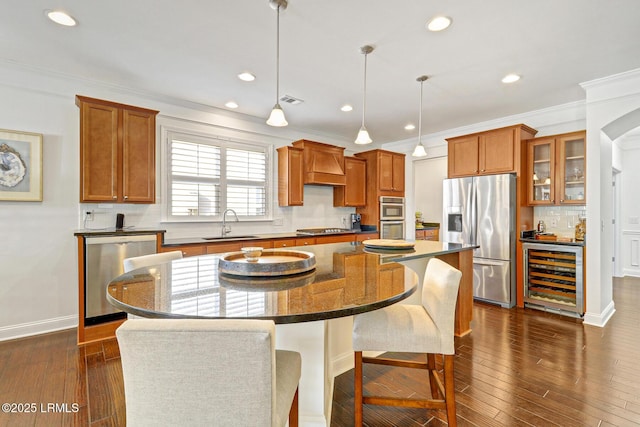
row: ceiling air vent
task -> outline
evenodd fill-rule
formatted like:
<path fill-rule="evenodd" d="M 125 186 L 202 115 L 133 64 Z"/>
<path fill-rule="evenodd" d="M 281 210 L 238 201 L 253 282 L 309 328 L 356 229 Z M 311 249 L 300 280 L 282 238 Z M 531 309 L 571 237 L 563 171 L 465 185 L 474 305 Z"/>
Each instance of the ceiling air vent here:
<path fill-rule="evenodd" d="M 293 97 L 289 95 L 284 95 L 279 98 L 280 103 L 281 102 L 282 102 L 294 105 L 300 104 L 300 103 L 304 102 L 303 100 Z"/>

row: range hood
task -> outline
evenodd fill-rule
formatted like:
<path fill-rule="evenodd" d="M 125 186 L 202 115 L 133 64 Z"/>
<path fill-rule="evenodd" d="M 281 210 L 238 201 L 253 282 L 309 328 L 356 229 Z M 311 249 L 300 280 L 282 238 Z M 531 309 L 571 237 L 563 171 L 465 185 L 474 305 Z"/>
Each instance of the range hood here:
<path fill-rule="evenodd" d="M 344 186 L 346 182 L 344 162 L 344 148 L 323 143 L 306 140 L 299 140 L 292 143 L 294 147 L 303 149 L 303 184 L 339 186 Z"/>

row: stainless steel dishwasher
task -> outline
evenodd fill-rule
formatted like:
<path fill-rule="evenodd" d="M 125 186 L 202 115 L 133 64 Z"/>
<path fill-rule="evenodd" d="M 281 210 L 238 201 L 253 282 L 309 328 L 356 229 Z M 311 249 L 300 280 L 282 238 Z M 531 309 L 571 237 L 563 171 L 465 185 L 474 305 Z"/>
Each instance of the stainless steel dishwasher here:
<path fill-rule="evenodd" d="M 125 258 L 156 253 L 156 235 L 144 235 L 109 236 L 97 237 L 86 237 L 85 244 L 85 325 L 92 325 L 126 317 L 125 313 L 119 311 L 106 300 L 106 291 L 108 283 L 114 278 L 123 274 L 123 262 Z"/>

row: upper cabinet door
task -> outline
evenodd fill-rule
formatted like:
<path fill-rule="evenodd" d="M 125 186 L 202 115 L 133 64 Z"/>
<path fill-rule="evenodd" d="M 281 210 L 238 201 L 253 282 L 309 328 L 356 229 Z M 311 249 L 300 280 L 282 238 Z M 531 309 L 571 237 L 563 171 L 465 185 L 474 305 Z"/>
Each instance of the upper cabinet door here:
<path fill-rule="evenodd" d="M 484 133 L 479 136 L 479 174 L 495 174 L 512 172 L 516 170 L 515 156 L 514 129 L 508 128 Z"/>
<path fill-rule="evenodd" d="M 528 141 L 528 151 L 527 156 L 528 160 L 527 173 L 526 178 L 528 182 L 528 199 L 529 205 L 550 205 L 555 203 L 555 190 L 556 184 L 555 161 L 555 140 L 551 138 L 543 139 Z"/>
<path fill-rule="evenodd" d="M 284 146 L 277 149 L 278 155 L 278 200 L 279 206 L 302 206 L 304 198 L 303 167 L 303 149 L 294 147 Z"/>
<path fill-rule="evenodd" d="M 115 107 L 87 102 L 83 102 L 80 107 L 81 124 L 80 135 L 80 194 L 81 202 L 116 202 L 119 184 L 118 173 L 118 134 L 119 110 Z"/>
<path fill-rule="evenodd" d="M 345 207 L 362 207 L 366 205 L 366 160 L 353 157 L 344 157 L 346 184 L 343 186 L 334 186 L 334 206 Z"/>
<path fill-rule="evenodd" d="M 477 175 L 479 171 L 479 139 L 477 135 L 470 135 L 449 140 L 448 147 L 448 176 L 451 178 Z"/>
<path fill-rule="evenodd" d="M 582 205 L 586 204 L 586 161 L 585 152 L 586 132 L 576 132 L 576 133 L 559 136 L 557 140 L 558 165 L 557 163 L 558 189 L 561 204 L 573 204 Z"/>
<path fill-rule="evenodd" d="M 124 202 L 137 203 L 155 203 L 155 114 L 128 110 L 123 110 L 123 134 L 122 151 L 123 155 L 122 162 L 122 183 L 123 187 L 122 198 Z"/>

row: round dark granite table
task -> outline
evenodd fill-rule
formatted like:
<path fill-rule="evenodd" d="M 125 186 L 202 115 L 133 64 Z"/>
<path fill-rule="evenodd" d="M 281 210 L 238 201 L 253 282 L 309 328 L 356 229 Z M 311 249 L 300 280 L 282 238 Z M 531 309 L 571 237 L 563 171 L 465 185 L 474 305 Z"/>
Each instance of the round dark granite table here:
<path fill-rule="evenodd" d="M 313 253 L 316 258 L 316 269 L 302 274 L 262 278 L 221 275 L 218 270 L 218 263 L 223 254 L 215 254 L 183 258 L 169 263 L 131 271 L 112 280 L 107 289 L 107 298 L 111 304 L 128 313 L 143 317 L 164 318 L 235 318 L 270 319 L 279 324 L 323 320 L 348 316 L 381 308 L 398 302 L 410 296 L 417 288 L 417 275 L 413 270 L 394 262 L 383 262 L 384 254 L 380 254 L 353 243 L 337 243 L 290 248 Z"/>

